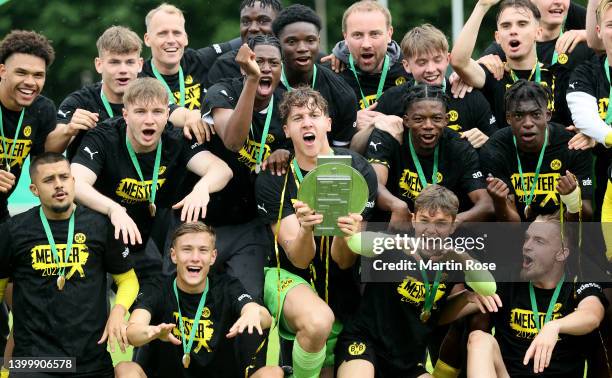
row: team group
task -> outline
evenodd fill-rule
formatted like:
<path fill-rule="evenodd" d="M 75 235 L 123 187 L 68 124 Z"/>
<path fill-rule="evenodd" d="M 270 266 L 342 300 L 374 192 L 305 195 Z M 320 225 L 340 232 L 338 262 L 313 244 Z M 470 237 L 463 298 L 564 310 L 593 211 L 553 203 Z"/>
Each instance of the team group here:
<path fill-rule="evenodd" d="M 609 283 L 580 281 L 568 264 L 583 241 L 564 222 L 600 221 L 605 248 L 586 251 L 605 268 L 612 257 L 612 112 L 608 112 L 612 91 L 608 58 L 612 56 L 612 0 L 589 0 L 586 9 L 567 0 L 479 0 L 450 52 L 447 36 L 429 23 L 414 27 L 395 43 L 390 11 L 375 0 L 357 1 L 345 10 L 342 20 L 343 39 L 327 57 L 320 50 L 321 20 L 314 10 L 299 3 L 283 8 L 278 0 L 244 0 L 240 6 L 240 38 L 200 49 L 189 49 L 184 14 L 175 6 L 164 3 L 146 14 L 144 42 L 152 57 L 143 62 L 141 38 L 127 27 L 111 26 L 98 38 L 95 68 L 103 80 L 70 93 L 58 107 L 41 93 L 55 54 L 50 42 L 37 32 L 13 30 L 0 41 L 0 265 L 0 346 L 5 356 L 2 376 L 46 377 L 67 375 L 56 371 L 25 372 L 14 362 L 21 358 L 75 357 L 74 377 L 459 377 L 584 377 L 602 377 L 611 376 L 612 345 Z M 467 273 L 415 270 L 396 282 L 364 283 L 359 276 L 370 253 L 351 242 L 369 223 L 379 222 L 391 231 L 446 238 L 468 222 L 529 222 L 517 254 L 516 282 L 474 282 Z M 322 155 L 349 156 L 352 167 L 364 177 L 369 195 L 365 210 L 334 219 L 343 236 L 314 236 L 313 229 L 324 221 L 322 213 L 297 197 L 300 185 Z M 41 204 L 11 218 L 7 202 L 30 155 L 31 191 Z M 475 261 L 470 254 L 424 247 L 402 257 L 414 262 Z M 493 10 L 497 11 L 495 40 L 477 61 L 472 58 L 481 23 Z M 133 360 L 113 366 L 109 350 L 135 346 Z M 279 347 L 267 347 L 271 327 L 278 327 Z M 266 350 L 279 355 L 279 364 L 266 363 Z M 109 285 L 117 295 L 109 309 Z M 9 331 L 8 310 L 14 319 Z"/>

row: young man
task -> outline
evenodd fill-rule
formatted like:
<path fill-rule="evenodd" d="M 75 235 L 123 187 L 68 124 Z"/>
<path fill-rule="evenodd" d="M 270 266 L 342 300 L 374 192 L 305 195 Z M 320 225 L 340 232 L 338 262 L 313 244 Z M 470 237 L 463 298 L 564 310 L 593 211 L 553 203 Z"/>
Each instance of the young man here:
<path fill-rule="evenodd" d="M 605 53 L 599 57 L 595 57 L 579 66 L 572 74 L 567 92 L 567 100 L 575 126 L 583 133 L 601 144 L 595 147 L 593 151 L 596 158 L 595 163 L 595 180 L 599 183 L 606 182 L 607 169 L 612 159 L 612 150 L 608 147 L 612 146 L 612 112 L 608 112 L 610 92 L 609 66 L 609 57 L 612 57 L 612 29 L 608 25 L 612 19 L 612 1 L 603 0 L 597 9 L 596 14 L 597 23 L 595 29 L 605 48 Z M 605 190 L 605 185 L 598 185 L 595 189 L 595 203 L 601 205 Z M 595 219 L 599 219 L 597 210 Z"/>
<path fill-rule="evenodd" d="M 282 85 L 289 91 L 299 86 L 309 86 L 319 92 L 327 101 L 329 105 L 330 117 L 334 120 L 329 138 L 333 146 L 347 147 L 350 143 L 356 131 L 355 126 L 357 101 L 352 88 L 332 71 L 315 62 L 320 52 L 320 38 L 321 20 L 314 10 L 304 5 L 294 4 L 282 10 L 273 22 L 272 29 L 281 42 L 283 61 L 281 80 Z"/>
<path fill-rule="evenodd" d="M 347 247 L 346 238 L 360 230 L 362 217 L 367 218 L 374 203 L 377 185 L 374 172 L 361 156 L 346 149 L 331 147 L 327 139 L 327 134 L 331 127 L 331 120 L 328 116 L 327 103 L 319 93 L 310 88 L 300 87 L 286 94 L 280 107 L 284 131 L 295 147 L 295 156 L 285 177 L 276 176 L 269 172 L 260 173 L 255 188 L 259 215 L 272 231 L 278 234 L 280 271 L 276 269 L 276 262 L 272 261 L 266 272 L 264 299 L 266 306 L 280 321 L 279 333 L 285 340 L 294 340 L 292 353 L 294 373 L 297 378 L 318 376 L 321 367 L 333 367 L 333 347 L 343 322 L 357 308 L 359 299 L 359 288 L 353 277 L 356 257 Z M 313 237 L 313 227 L 323 221 L 321 214 L 317 214 L 306 204 L 295 200 L 301 180 L 310 171 L 316 167 L 318 155 L 351 155 L 352 166 L 364 176 L 368 185 L 370 203 L 362 214 L 350 214 L 338 218 L 338 225 L 347 237 Z M 325 374 L 332 373 L 328 368 Z"/>
<path fill-rule="evenodd" d="M 478 378 L 529 376 L 556 377 L 583 377 L 588 338 L 584 337 L 599 326 L 608 303 L 603 294 L 601 286 L 596 283 L 572 283 L 566 275 L 566 261 L 573 250 L 567 233 L 561 239 L 561 227 L 558 215 L 537 216 L 527 230 L 522 248 L 523 261 L 520 282 L 498 284 L 497 292 L 504 306 L 497 312 L 491 313 L 492 324 L 495 328 L 495 336 L 477 330 L 470 334 L 468 346 L 468 376 Z"/>
<path fill-rule="evenodd" d="M 61 148 L 53 148 L 53 132 L 55 125 L 55 106 L 52 101 L 41 95 L 45 82 L 47 68 L 52 64 L 55 54 L 48 40 L 42 35 L 29 31 L 11 31 L 0 43 L 0 126 L 0 146 L 2 153 L 0 163 L 0 224 L 9 218 L 8 200 L 18 183 L 23 165 L 29 155 L 35 156 L 45 151 L 45 147 L 54 151 L 61 152 Z"/>
<path fill-rule="evenodd" d="M 30 169 L 32 193 L 40 199 L 41 205 L 15 216 L 0 227 L 3 236 L 0 240 L 0 299 L 9 276 L 13 279 L 13 330 L 15 346 L 12 356 L 38 358 L 45 356 L 75 358 L 70 364 L 77 376 L 114 377 L 112 361 L 104 342 L 108 338 L 113 353 L 115 339 L 123 351 L 127 343 L 123 318 L 136 297 L 139 285 L 131 263 L 130 250 L 114 238 L 112 225 L 105 216 L 74 203 L 75 187 L 69 163 L 63 156 L 55 153 L 44 153 L 33 160 Z M 116 300 L 107 321 L 107 273 L 111 274 L 118 287 Z M 19 376 L 19 368 L 10 372 Z"/>
<path fill-rule="evenodd" d="M 109 217 L 115 228 L 115 237 L 122 235 L 124 243 L 142 244 L 135 249 L 135 268 L 142 286 L 158 277 L 161 268 L 160 255 L 155 253 L 147 244 L 150 236 L 156 241 L 158 248 L 162 251 L 165 230 L 154 232 L 157 221 L 163 222 L 164 211 L 157 216 L 157 210 L 181 209 L 181 221 L 195 221 L 206 216 L 206 209 L 210 194 L 222 189 L 233 176 L 227 164 L 197 144 L 190 146 L 179 131 L 166 129 L 168 118 L 168 94 L 160 82 L 151 78 L 140 78 L 131 83 L 123 97 L 123 117 L 110 120 L 87 133 L 72 163 L 72 170 L 76 180 L 76 196 L 79 202 Z M 179 201 L 177 192 L 188 170 L 201 177 L 189 195 Z"/>
<path fill-rule="evenodd" d="M 449 46 L 446 36 L 437 28 L 429 24 L 425 24 L 416 27 L 407 32 L 401 43 L 402 52 L 404 57 L 402 63 L 406 71 L 413 75 L 414 80 L 389 89 L 381 96 L 375 110 L 384 114 L 398 117 L 378 119 L 375 122 L 375 126 L 381 122 L 393 121 L 401 125 L 401 118 L 405 113 L 405 93 L 416 83 L 442 86 L 449 98 L 448 105 L 449 128 L 461 133 L 462 138 L 468 140 L 474 148 L 480 148 L 497 129 L 495 117 L 492 115 L 490 106 L 483 94 L 478 90 L 467 93 L 465 97 L 461 99 L 454 98 L 451 93 L 451 85 L 445 77 L 448 68 L 450 55 L 448 51 Z M 398 128 L 399 132 L 404 128 Z"/>
<path fill-rule="evenodd" d="M 587 46 L 585 29 L 586 13 L 585 8 L 567 0 L 531 0 L 537 6 L 541 16 L 540 21 L 541 33 L 536 43 L 537 58 L 546 67 L 552 71 L 556 79 L 556 86 L 558 90 L 555 106 L 556 112 L 563 112 L 563 116 L 558 116 L 558 119 L 570 120 L 571 118 L 565 97 L 571 73 L 576 67 L 592 57 L 595 53 Z M 499 57 L 495 66 L 487 65 L 487 69 L 491 70 L 497 78 L 502 78 L 504 69 L 503 63 L 506 59 L 504 52 L 498 43 L 493 42 L 484 52 L 484 56 L 491 54 Z"/>
<path fill-rule="evenodd" d="M 188 36 L 184 27 L 185 19 L 181 10 L 170 4 L 164 3 L 148 12 L 145 20 L 147 30 L 144 36 L 144 42 L 151 50 L 152 58 L 144 63 L 143 71 L 141 76 L 154 77 L 163 83 L 170 95 L 170 102 L 190 110 L 196 110 L 201 109 L 203 105 L 202 100 L 209 85 L 208 80 L 208 72 L 213 63 L 218 56 L 229 50 L 230 46 L 227 42 L 196 50 L 186 48 L 188 44 Z"/>
<path fill-rule="evenodd" d="M 365 157 L 371 162 L 378 177 L 379 187 L 377 201 L 377 208 L 390 214 L 391 227 L 401 227 L 410 221 L 415 199 L 429 183 L 439 184 L 458 194 L 461 205 L 456 221 L 485 221 L 493 214 L 493 207 L 485 188 L 477 153 L 469 143 L 456 137 L 447 127 L 448 121 L 446 95 L 441 87 L 418 84 L 411 87 L 405 97 L 405 114 L 403 118 L 404 131 L 399 141 L 386 131 L 374 129 L 370 137 Z"/>
<path fill-rule="evenodd" d="M 111 26 L 97 40 L 98 57 L 95 58 L 96 71 L 103 77 L 101 82 L 86 86 L 74 92 L 64 99 L 58 108 L 57 119 L 58 127 L 64 128 L 69 143 L 67 155 L 71 160 L 76 153 L 86 131 L 96 126 L 98 122 L 121 115 L 123 107 L 122 98 L 129 83 L 135 80 L 142 68 L 143 62 L 141 56 L 142 42 L 138 35 L 126 27 L 118 26 Z"/>
<path fill-rule="evenodd" d="M 401 273 L 407 273 L 402 282 L 370 282 L 366 284 L 363 298 L 359 310 L 342 331 L 336 348 L 338 377 L 430 377 L 423 365 L 423 357 L 437 325 L 448 323 L 485 307 L 492 311 L 502 305 L 496 296 L 482 297 L 465 291 L 450 298 L 453 280 L 462 280 L 461 271 L 444 270 L 446 278 L 436 277 L 437 272 L 411 269 Z M 414 235 L 435 238 L 449 238 L 454 232 L 459 200 L 451 191 L 439 185 L 430 185 L 424 189 L 415 201 L 415 214 L 412 220 Z M 449 252 L 445 255 L 426 248 L 421 248 L 410 256 L 396 250 L 378 256 L 377 260 L 388 262 L 407 259 L 417 264 L 421 261 L 440 261 L 444 260 L 464 263 L 470 258 L 468 254 Z M 387 271 L 385 279 L 392 280 L 388 276 L 392 273 Z M 430 290 L 430 281 L 436 289 Z M 425 275 L 430 277 L 423 283 Z M 373 265 L 367 264 L 371 270 Z M 474 303 L 466 307 L 470 301 Z"/>
<path fill-rule="evenodd" d="M 260 348 L 264 340 L 262 331 L 270 327 L 272 319 L 267 309 L 255 302 L 238 280 L 225 274 L 210 275 L 210 270 L 216 259 L 215 236 L 214 230 L 200 222 L 182 224 L 174 233 L 172 239 L 171 258 L 176 267 L 176 275 L 166 278 L 159 289 L 147 293 L 137 302 L 129 320 L 127 335 L 130 344 L 137 346 L 150 343 L 150 366 L 140 366 L 134 362 L 124 363 L 117 367 L 118 377 L 247 377 L 283 377 L 280 367 L 262 367 L 265 363 L 265 348 Z"/>
<path fill-rule="evenodd" d="M 567 112 L 558 112 L 555 103 L 559 89 L 553 72 L 541 64 L 536 53 L 536 40 L 541 36 L 541 29 L 539 24 L 540 13 L 537 7 L 529 0 L 503 0 L 500 4 L 496 20 L 497 28 L 495 39 L 500 45 L 506 56 L 509 72 L 504 72 L 502 80 L 497 80 L 490 71 L 471 58 L 481 22 L 488 11 L 494 5 L 501 0 L 479 0 L 458 38 L 451 53 L 451 65 L 464 82 L 481 90 L 490 103 L 497 121 L 500 128 L 506 125 L 506 113 L 504 107 L 504 95 L 507 89 L 515 82 L 520 79 L 532 80 L 548 87 L 552 94 L 549 104 L 549 108 L 553 114 L 553 120 L 566 126 L 571 124 L 571 119 L 567 119 Z"/>
<path fill-rule="evenodd" d="M 248 43 L 249 39 L 257 35 L 272 34 L 272 25 L 275 18 L 282 8 L 280 1 L 276 0 L 243 0 L 240 5 L 240 31 L 241 45 Z M 211 85 L 215 84 L 224 79 L 237 78 L 242 76 L 240 66 L 236 60 L 239 50 L 237 48 L 224 53 L 216 60 L 210 69 L 208 76 L 208 80 Z"/>
<path fill-rule="evenodd" d="M 493 176 L 487 178 L 489 192 L 493 200 L 497 219 L 501 221 L 510 221 L 531 220 L 538 214 L 549 214 L 558 211 L 561 199 L 566 205 L 571 217 L 577 218 L 582 211 L 582 219 L 590 219 L 592 214 L 591 200 L 592 190 L 592 156 L 590 151 L 569 150 L 568 143 L 572 135 L 561 126 L 550 122 L 551 113 L 546 107 L 549 102 L 548 93 L 543 87 L 535 83 L 519 79 L 506 93 L 505 108 L 507 112 L 506 119 L 510 126 L 495 133 L 483 147 L 480 154 L 484 173 Z"/>

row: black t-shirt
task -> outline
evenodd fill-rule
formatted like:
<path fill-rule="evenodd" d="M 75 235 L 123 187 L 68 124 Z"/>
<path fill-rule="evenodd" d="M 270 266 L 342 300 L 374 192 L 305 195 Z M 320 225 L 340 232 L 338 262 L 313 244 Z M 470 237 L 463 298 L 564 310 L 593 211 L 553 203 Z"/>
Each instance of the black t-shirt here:
<path fill-rule="evenodd" d="M 348 68 L 343 71 L 339 74 L 353 90 L 358 100 L 358 110 L 363 109 L 373 104 L 377 99 L 377 92 L 381 76 L 381 72 L 375 73 L 366 73 L 361 71 L 355 66 L 359 80 L 357 81 L 353 72 Z M 383 88 L 383 92 L 392 87 L 401 85 L 408 81 L 412 80 L 411 75 L 406 72 L 400 61 L 390 65 Z M 366 99 L 367 104 L 363 104 L 362 92 Z"/>
<path fill-rule="evenodd" d="M 31 105 L 25 108 L 24 116 L 20 132 L 14 147 L 12 159 L 9 159 L 7 155 L 11 150 L 21 112 L 7 109 L 4 105 L 0 103 L 6 147 L 7 151 L 3 151 L 3 146 L 0 142 L 0 169 L 4 169 L 7 160 L 9 160 L 11 172 L 16 178 L 16 184 L 6 193 L 0 193 L 0 220 L 8 215 L 8 199 L 15 189 L 19 180 L 24 163 L 29 155 L 35 156 L 45 151 L 45 142 L 48 134 L 54 130 L 56 125 L 56 109 L 54 103 L 49 99 L 39 94 L 35 99 Z"/>
<path fill-rule="evenodd" d="M 330 257 L 329 264 L 329 282 L 328 286 L 329 304 L 338 320 L 343 320 L 357 309 L 359 298 L 359 286 L 355 279 L 355 267 L 343 270 Z M 258 212 L 265 224 L 273 224 L 277 222 L 281 204 L 281 195 L 286 177 L 273 175 L 268 171 L 261 173 L 256 181 L 255 190 Z M 326 264 L 327 258 L 321 248 L 321 237 L 315 237 L 315 243 L 317 250 L 309 268 L 303 270 L 295 267 L 284 253 L 280 254 L 281 267 L 302 277 L 307 281 L 312 283 L 321 298 L 325 298 L 326 286 Z M 352 166 L 363 175 L 367 183 L 369 191 L 368 203 L 362 215 L 367 221 L 374 207 L 378 185 L 374 170 L 361 155 L 343 148 L 333 148 L 334 155 L 352 155 Z M 281 219 L 294 214 L 293 203 L 297 198 L 297 192 L 296 179 L 289 168 Z M 276 266 L 276 261 L 271 261 L 270 266 Z M 302 170 L 303 177 L 308 173 Z"/>
<path fill-rule="evenodd" d="M 488 99 L 496 119 L 498 128 L 503 128 L 508 125 L 506 119 L 505 101 L 504 100 L 506 91 L 514 84 L 514 80 L 509 72 L 505 72 L 504 76 L 499 82 L 485 66 L 481 65 L 486 75 L 485 84 L 481 90 L 485 97 Z M 540 84 L 547 87 L 551 90 L 551 98 L 548 104 L 548 108 L 552 113 L 552 120 L 563 125 L 568 125 L 572 124 L 571 115 L 568 119 L 569 112 L 558 112 L 556 102 L 559 95 L 557 87 L 558 86 L 557 79 L 554 72 L 544 66 L 541 66 L 541 80 Z M 535 70 L 514 70 L 514 72 L 519 79 L 535 81 Z"/>
<path fill-rule="evenodd" d="M 317 63 L 317 74 L 316 81 L 313 89 L 317 90 L 328 102 L 329 110 L 329 115 L 332 120 L 332 128 L 328 136 L 330 143 L 336 146 L 348 146 L 353 136 L 356 132 L 356 116 L 357 100 L 353 91 L 350 86 L 330 69 Z M 281 83 L 280 85 L 285 86 Z"/>
<path fill-rule="evenodd" d="M 448 127 L 458 132 L 466 131 L 475 128 L 477 128 L 488 136 L 492 135 L 497 129 L 496 120 L 491 111 L 490 106 L 483 94 L 478 90 L 467 93 L 463 99 L 452 97 L 450 82 L 446 82 L 446 92 L 448 95 L 448 110 L 449 122 Z M 379 99 L 375 110 L 384 114 L 402 117 L 405 113 L 406 107 L 406 94 L 414 84 L 414 81 L 410 81 L 401 85 L 388 89 Z"/>
<path fill-rule="evenodd" d="M 192 49 L 186 49 L 180 63 L 184 74 L 185 92 L 185 109 L 202 109 L 202 98 L 210 85 L 208 81 L 208 71 L 219 55 L 230 49 L 229 43 L 222 43 L 196 50 Z M 161 75 L 174 93 L 174 97 L 176 104 L 180 105 L 180 92 L 179 73 L 171 75 Z M 142 72 L 139 76 L 156 78 L 152 71 L 151 58 L 144 63 Z"/>
<path fill-rule="evenodd" d="M 412 370 L 422 363 L 424 354 L 430 338 L 438 323 L 441 311 L 444 307 L 448 296 L 453 286 L 448 280 L 449 274 L 455 276 L 455 272 L 445 272 L 439 285 L 434 298 L 434 304 L 431 311 L 431 318 L 425 323 L 420 320 L 420 315 L 423 309 L 425 301 L 425 287 L 423 279 L 418 270 L 410 272 L 401 283 L 385 282 L 367 283 L 364 292 L 359 309 L 356 313 L 345 325 L 342 333 L 352 337 L 363 337 L 371 342 L 376 351 L 376 359 L 382 359 L 380 362 L 401 370 Z M 396 251 L 387 254 L 392 253 L 419 266 L 417 262 L 413 257 Z M 434 283 L 435 271 L 429 271 L 428 276 L 430 286 Z M 385 257 L 384 262 L 395 261 Z"/>
<path fill-rule="evenodd" d="M 537 333 L 530 299 L 528 283 L 522 283 L 497 283 L 497 292 L 503 304 L 499 312 L 491 313 L 492 318 L 495 329 L 495 337 L 498 342 L 504 362 L 510 376 L 515 377 L 533 377 L 543 375 L 547 377 L 582 377 L 586 352 L 591 347 L 585 342 L 589 339 L 585 336 L 574 336 L 561 333 L 552 353 L 550 364 L 545 370 L 543 374 L 533 374 L 533 359 L 525 366 L 523 360 L 526 352 Z M 589 296 L 597 296 L 606 307 L 607 302 L 600 286 L 594 283 L 573 284 L 566 282 L 562 287 L 558 298 L 554 306 L 551 320 L 564 317 L 574 312 L 580 301 Z M 542 289 L 534 287 L 541 326 L 542 325 L 552 296 L 555 289 Z"/>
<path fill-rule="evenodd" d="M 242 76 L 239 64 L 235 61 L 236 57 L 239 50 L 235 49 L 226 52 L 218 57 L 210 69 L 208 75 L 208 80 L 211 85 L 215 84 L 225 79 L 229 79 L 238 78 Z"/>
<path fill-rule="evenodd" d="M 107 217 L 82 206 L 76 207 L 72 251 L 65 270 L 66 282 L 62 292 L 57 289 L 56 282 L 58 271 L 39 214 L 40 206 L 36 206 L 24 213 L 17 215 L 0 226 L 0 278 L 12 277 L 14 286 L 13 302 L 15 349 L 13 355 L 21 357 L 56 357 L 63 356 L 76 357 L 77 372 L 92 372 L 112 368 L 111 356 L 106 350 L 106 343 L 98 344 L 105 328 L 108 312 L 107 308 L 106 273 L 123 274 L 132 268 L 130 250 L 114 238 L 114 228 Z M 69 220 L 58 221 L 48 220 L 61 260 L 65 251 Z"/>
<path fill-rule="evenodd" d="M 460 210 L 467 210 L 473 206 L 467 195 L 472 191 L 487 188 L 481 172 L 477 151 L 465 140 L 459 139 L 453 131 L 445 128 L 439 142 L 439 153 L 437 183 L 456 193 L 460 200 Z M 389 133 L 375 128 L 370 137 L 365 157 L 372 163 L 385 165 L 389 169 L 388 178 L 386 186 L 390 193 L 406 202 L 412 211 L 414 207 L 414 201 L 422 189 L 417 170 L 409 150 L 409 132 L 404 132 L 402 146 Z M 430 183 L 433 170 L 434 157 L 433 153 L 429 156 L 419 156 L 419 160 L 428 183 Z"/>
<path fill-rule="evenodd" d="M 77 109 L 83 109 L 98 114 L 98 122 L 102 122 L 106 119 L 122 115 L 123 104 L 109 103 L 113 114 L 112 116 L 108 113 L 101 99 L 101 93 L 102 83 L 101 82 L 86 86 L 72 93 L 62 101 L 58 109 L 57 116 L 57 123 L 67 124 L 71 121 L 72 117 Z M 67 157 L 71 160 L 76 153 L 85 133 L 81 130 L 67 148 Z"/>
<path fill-rule="evenodd" d="M 126 146 L 125 137 L 127 127 L 123 118 L 114 118 L 101 123 L 86 134 L 73 162 L 83 165 L 93 171 L 98 176 L 93 188 L 126 208 L 129 216 L 134 220 L 141 234 L 144 244 L 148 238 L 153 224 L 148 207 L 151 193 L 152 177 L 156 154 L 156 149 L 150 152 L 140 154 L 136 154 L 145 181 L 142 183 L 131 160 Z M 180 130 L 166 128 L 161 136 L 162 150 L 155 203 L 158 209 L 169 208 L 180 200 L 177 193 L 187 171 L 186 166 L 190 159 L 200 152 L 204 151 L 204 147 L 195 143 L 190 145 Z"/>
<path fill-rule="evenodd" d="M 558 210 L 560 198 L 556 190 L 557 181 L 568 170 L 578 178 L 582 192 L 582 199 L 591 199 L 593 187 L 592 178 L 592 156 L 590 151 L 583 151 L 569 150 L 567 144 L 572 135 L 560 125 L 551 123 L 549 127 L 549 142 L 544 155 L 531 207 L 534 214 L 551 214 Z M 530 192 L 540 152 L 532 153 L 519 152 L 527 193 L 523 191 L 518 166 L 516 149 L 513 142 L 512 130 L 508 127 L 496 132 L 481 149 L 480 155 L 484 174 L 491 174 L 505 182 L 510 189 L 510 193 L 514 195 L 518 213 L 524 221 L 524 215 L 525 199 Z"/>
<path fill-rule="evenodd" d="M 209 276 L 209 288 L 190 354 L 191 362 L 187 370 L 182 366 L 183 346 L 155 340 L 150 343 L 150 365 L 144 367 L 150 377 L 244 377 L 244 371 L 250 364 L 255 351 L 264 338 L 255 331 L 253 336 L 246 331 L 234 339 L 227 339 L 226 335 L 233 324 L 237 321 L 244 306 L 254 301 L 238 280 L 225 274 Z M 144 309 L 151 314 L 150 325 L 156 325 L 163 323 L 177 324 L 172 332 L 175 337 L 182 341 L 177 303 L 173 288 L 174 276 L 164 280 L 158 290 L 145 292 L 135 305 L 135 309 Z M 181 311 L 185 329 L 191 331 L 201 295 L 185 293 L 177 287 Z M 259 357 L 257 365 L 251 372 L 265 364 L 265 349 L 256 355 L 264 358 L 263 362 Z"/>

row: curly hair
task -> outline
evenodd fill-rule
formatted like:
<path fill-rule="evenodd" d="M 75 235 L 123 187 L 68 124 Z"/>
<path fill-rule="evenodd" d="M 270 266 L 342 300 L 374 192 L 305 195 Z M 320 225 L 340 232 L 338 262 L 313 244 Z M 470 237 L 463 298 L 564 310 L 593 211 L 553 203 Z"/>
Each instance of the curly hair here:
<path fill-rule="evenodd" d="M 313 9 L 307 6 L 300 4 L 295 4 L 283 9 L 277 16 L 272 25 L 272 29 L 277 38 L 284 28 L 288 25 L 299 22 L 304 22 L 312 24 L 316 27 L 317 31 L 321 31 L 321 19 Z"/>
<path fill-rule="evenodd" d="M 285 93 L 282 100 L 279 105 L 279 109 L 283 125 L 286 124 L 290 112 L 293 107 L 302 107 L 306 106 L 308 109 L 313 110 L 317 108 L 321 110 L 324 115 L 328 116 L 329 113 L 328 108 L 328 103 L 319 92 L 307 86 L 299 86 L 291 91 Z"/>
<path fill-rule="evenodd" d="M 55 58 L 55 52 L 49 40 L 44 36 L 33 31 L 17 30 L 13 30 L 3 38 L 0 44 L 0 64 L 4 64 L 11 55 L 18 53 L 26 54 L 36 56 L 42 58 L 45 62 L 46 67 L 49 67 L 53 62 Z"/>

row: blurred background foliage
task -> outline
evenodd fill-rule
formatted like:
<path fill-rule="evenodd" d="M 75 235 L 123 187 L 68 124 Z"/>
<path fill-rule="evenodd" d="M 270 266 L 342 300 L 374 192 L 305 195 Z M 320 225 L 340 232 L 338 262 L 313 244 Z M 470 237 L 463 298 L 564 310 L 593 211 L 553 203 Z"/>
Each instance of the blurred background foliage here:
<path fill-rule="evenodd" d="M 161 1 L 141 0 L 108 0 L 102 1 L 80 0 L 2 0 L 0 4 L 0 37 L 15 29 L 35 30 L 44 34 L 53 42 L 57 57 L 48 74 L 44 94 L 58 103 L 71 92 L 86 84 L 99 80 L 92 61 L 97 54 L 95 43 L 99 35 L 110 25 L 127 25 L 142 37 L 145 31 L 144 18 L 147 12 L 161 3 Z M 186 16 L 186 26 L 190 47 L 197 48 L 238 37 L 239 21 L 239 0 L 204 1 L 186 0 L 167 1 L 182 9 Z M 427 22 L 437 26 L 451 38 L 451 0 L 388 0 L 393 19 L 394 39 L 400 43 L 403 36 L 411 27 Z M 330 0 L 326 1 L 327 20 L 327 34 L 330 44 L 324 48 L 329 51 L 335 42 L 342 39 L 341 22 L 343 11 L 354 1 L 348 0 Z M 477 46 L 477 53 L 485 48 L 492 40 L 495 27 L 493 11 L 483 24 Z M 299 2 L 315 9 L 315 0 L 281 0 L 284 6 Z M 464 0 L 464 17 L 468 16 L 477 0 Z M 150 58 L 150 50 L 145 47 L 142 54 L 145 59 Z M 585 4 L 586 0 L 582 0 L 578 3 Z"/>

